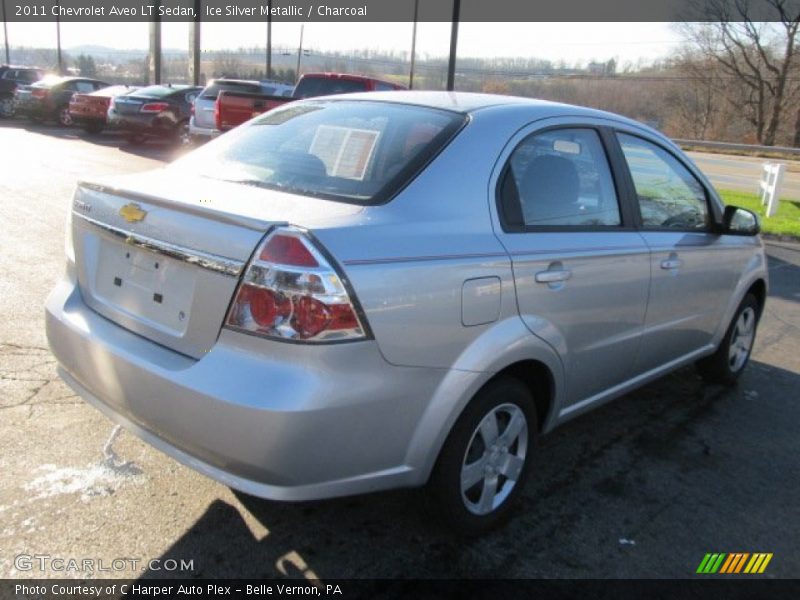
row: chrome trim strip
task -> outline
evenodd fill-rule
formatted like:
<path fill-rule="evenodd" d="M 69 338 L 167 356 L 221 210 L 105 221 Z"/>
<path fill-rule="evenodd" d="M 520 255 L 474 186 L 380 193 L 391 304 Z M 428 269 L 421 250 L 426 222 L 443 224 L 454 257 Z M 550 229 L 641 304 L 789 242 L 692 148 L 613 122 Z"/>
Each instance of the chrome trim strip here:
<path fill-rule="evenodd" d="M 90 225 L 123 240 L 127 244 L 159 254 L 209 270 L 233 277 L 238 277 L 246 267 L 244 262 L 188 248 L 167 242 L 162 241 L 121 229 L 86 216 L 77 212 L 73 211 L 73 217 L 79 218 Z"/>

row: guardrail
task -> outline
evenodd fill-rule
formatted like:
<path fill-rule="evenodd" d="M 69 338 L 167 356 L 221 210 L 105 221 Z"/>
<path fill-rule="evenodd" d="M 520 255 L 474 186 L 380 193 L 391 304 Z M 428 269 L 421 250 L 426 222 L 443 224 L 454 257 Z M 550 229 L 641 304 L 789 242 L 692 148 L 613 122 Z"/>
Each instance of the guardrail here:
<path fill-rule="evenodd" d="M 682 146 L 690 146 L 700 148 L 727 150 L 738 150 L 755 152 L 788 154 L 794 156 L 800 157 L 800 148 L 776 146 L 765 146 L 701 140 L 694 140 L 678 139 L 672 138 L 675 143 Z"/>

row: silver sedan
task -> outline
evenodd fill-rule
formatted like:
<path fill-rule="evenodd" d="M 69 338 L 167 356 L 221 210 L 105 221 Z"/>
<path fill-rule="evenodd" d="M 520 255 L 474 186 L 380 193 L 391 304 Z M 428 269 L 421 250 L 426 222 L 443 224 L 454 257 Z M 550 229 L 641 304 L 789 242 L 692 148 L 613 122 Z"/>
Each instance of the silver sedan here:
<path fill-rule="evenodd" d="M 565 421 L 691 362 L 711 381 L 732 385 L 746 366 L 767 292 L 767 273 L 757 217 L 746 210 L 726 206 L 696 166 L 666 137 L 634 121 L 590 109 L 511 97 L 454 93 L 389 92 L 300 101 L 266 113 L 159 171 L 132 176 L 83 182 L 76 188 L 68 227 L 66 271 L 47 301 L 47 335 L 65 381 L 90 403 L 152 445 L 202 473 L 249 494 L 285 501 L 316 499 L 405 486 L 426 486 L 447 523 L 464 532 L 478 534 L 507 518 L 531 471 L 536 439 Z"/>

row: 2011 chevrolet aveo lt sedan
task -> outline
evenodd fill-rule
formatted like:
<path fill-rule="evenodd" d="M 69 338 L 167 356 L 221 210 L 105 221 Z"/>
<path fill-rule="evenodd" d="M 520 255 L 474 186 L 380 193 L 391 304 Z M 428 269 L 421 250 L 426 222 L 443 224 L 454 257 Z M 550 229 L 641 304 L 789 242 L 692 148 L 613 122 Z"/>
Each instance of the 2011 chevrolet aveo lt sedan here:
<path fill-rule="evenodd" d="M 595 110 L 519 98 L 454 93 L 392 92 L 299 101 L 267 113 L 163 169 L 150 173 L 79 183 L 69 213 L 66 273 L 47 300 L 47 335 L 65 381 L 93 405 L 160 450 L 207 475 L 243 492 L 276 500 L 306 500 L 426 484 L 446 520 L 461 531 L 478 534 L 506 517 L 531 470 L 536 437 L 569 419 L 681 366 L 695 362 L 707 379 L 732 384 L 746 366 L 768 287 L 765 260 L 755 215 L 723 204 L 708 181 L 671 141 L 636 122 Z"/>

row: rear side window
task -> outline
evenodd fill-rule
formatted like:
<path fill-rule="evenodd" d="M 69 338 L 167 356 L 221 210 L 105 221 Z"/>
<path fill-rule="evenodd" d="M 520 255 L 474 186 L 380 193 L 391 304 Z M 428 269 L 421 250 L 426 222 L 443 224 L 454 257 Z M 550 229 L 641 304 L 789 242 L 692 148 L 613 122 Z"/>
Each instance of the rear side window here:
<path fill-rule="evenodd" d="M 508 224 L 514 226 L 556 227 L 575 226 L 579 227 L 620 226 L 621 218 L 618 200 L 608 161 L 598 133 L 592 129 L 575 128 L 551 130 L 531 135 L 520 143 L 511 155 L 499 190 L 504 217 Z"/>
<path fill-rule="evenodd" d="M 334 101 L 315 101 L 277 108 L 173 163 L 174 167 L 207 177 L 295 193 L 323 197 L 356 204 L 372 204 L 382 202 L 407 183 L 458 131 L 466 118 L 463 114 L 442 110 L 387 103 Z"/>
<path fill-rule="evenodd" d="M 335 78 L 321 77 L 305 77 L 299 83 L 295 89 L 294 97 L 299 98 L 306 98 L 327 95 L 362 92 L 367 90 L 367 85 L 365 81 Z"/>
<path fill-rule="evenodd" d="M 658 146 L 635 136 L 619 133 L 618 137 L 634 183 L 643 226 L 650 228 L 666 228 L 684 230 L 705 230 L 710 222 L 706 194 L 703 186 L 686 167 L 671 154 Z"/>
<path fill-rule="evenodd" d="M 98 87 L 94 83 L 85 81 L 75 81 L 71 87 L 71 88 L 80 93 L 87 93 L 94 92 Z"/>

